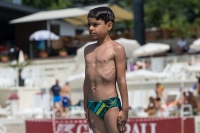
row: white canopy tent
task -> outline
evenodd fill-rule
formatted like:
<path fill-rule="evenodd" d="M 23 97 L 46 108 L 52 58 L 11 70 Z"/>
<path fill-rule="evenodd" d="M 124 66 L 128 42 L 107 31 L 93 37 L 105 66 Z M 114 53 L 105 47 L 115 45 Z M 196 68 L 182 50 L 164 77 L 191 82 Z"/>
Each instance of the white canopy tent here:
<path fill-rule="evenodd" d="M 47 20 L 58 19 L 67 18 L 83 15 L 87 13 L 88 13 L 88 8 L 92 8 L 90 7 L 82 7 L 78 8 L 74 8 L 62 9 L 57 10 L 43 11 L 33 14 L 23 17 L 16 19 L 10 21 L 11 24 L 20 23 L 29 22 L 40 21 Z M 106 6 L 105 4 L 104 6 Z"/>
<path fill-rule="evenodd" d="M 41 21 L 57 19 L 61 19 L 70 23 L 78 26 L 87 25 L 87 15 L 89 11 L 90 10 L 94 8 L 102 6 L 106 6 L 111 8 L 115 14 L 115 21 L 118 22 L 126 20 L 131 20 L 133 19 L 133 15 L 132 13 L 127 11 L 115 4 L 101 4 L 99 5 L 88 6 L 82 7 L 72 8 L 53 10 L 47 11 L 43 11 L 33 14 L 23 17 L 16 19 L 10 21 L 10 24 L 22 23 L 27 22 Z"/>

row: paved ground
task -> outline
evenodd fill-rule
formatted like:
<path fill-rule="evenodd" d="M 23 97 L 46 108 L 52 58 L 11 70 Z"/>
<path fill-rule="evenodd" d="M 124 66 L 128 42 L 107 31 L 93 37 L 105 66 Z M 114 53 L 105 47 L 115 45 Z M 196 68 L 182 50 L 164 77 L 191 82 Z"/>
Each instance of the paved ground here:
<path fill-rule="evenodd" d="M 4 128 L 6 128 L 6 133 L 25 133 L 24 130 L 24 121 L 22 120 L 12 120 L 4 119 L 0 119 L 0 132 L 3 133 L 4 133 Z"/>
<path fill-rule="evenodd" d="M 24 130 L 23 124 L 11 124 L 7 125 L 3 125 L 5 126 L 7 130 L 6 133 L 25 133 Z"/>

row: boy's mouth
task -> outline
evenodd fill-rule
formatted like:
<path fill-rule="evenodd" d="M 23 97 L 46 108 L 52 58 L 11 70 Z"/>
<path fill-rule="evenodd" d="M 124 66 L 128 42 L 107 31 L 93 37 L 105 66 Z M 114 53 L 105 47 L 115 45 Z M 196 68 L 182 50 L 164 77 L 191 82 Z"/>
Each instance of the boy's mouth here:
<path fill-rule="evenodd" d="M 90 35 L 96 35 L 96 33 L 91 33 L 90 31 Z"/>

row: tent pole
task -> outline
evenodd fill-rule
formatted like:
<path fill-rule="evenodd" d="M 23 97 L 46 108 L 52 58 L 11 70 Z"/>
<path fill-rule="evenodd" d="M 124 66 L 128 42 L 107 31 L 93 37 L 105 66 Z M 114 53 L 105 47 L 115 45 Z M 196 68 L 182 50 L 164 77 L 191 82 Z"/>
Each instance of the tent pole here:
<path fill-rule="evenodd" d="M 52 32 L 51 31 L 51 28 L 50 30 L 51 26 L 51 20 L 47 20 L 47 25 L 46 26 L 48 27 L 46 27 L 48 31 Z M 49 34 L 49 39 L 47 41 L 47 49 L 49 52 L 50 46 L 50 36 Z"/>

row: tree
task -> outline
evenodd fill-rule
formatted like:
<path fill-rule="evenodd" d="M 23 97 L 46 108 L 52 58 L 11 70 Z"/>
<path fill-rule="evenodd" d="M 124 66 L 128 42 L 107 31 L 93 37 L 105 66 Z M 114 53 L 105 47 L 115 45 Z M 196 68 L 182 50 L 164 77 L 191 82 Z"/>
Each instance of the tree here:
<path fill-rule="evenodd" d="M 36 8 L 43 9 L 53 9 L 66 8 L 66 7 L 71 5 L 73 3 L 69 0 L 22 0 L 22 3 L 25 5 L 31 6 Z"/>
<path fill-rule="evenodd" d="M 175 35 L 176 36 L 182 36 L 180 35 L 190 36 L 193 34 L 195 34 L 195 30 L 190 30 L 193 28 L 197 26 L 195 22 L 196 22 L 199 20 L 200 12 L 200 8 L 199 10 L 200 5 L 200 1 L 198 0 L 161 0 L 146 0 L 145 3 L 145 19 L 146 27 L 160 27 L 166 29 L 174 29 L 177 31 Z"/>

